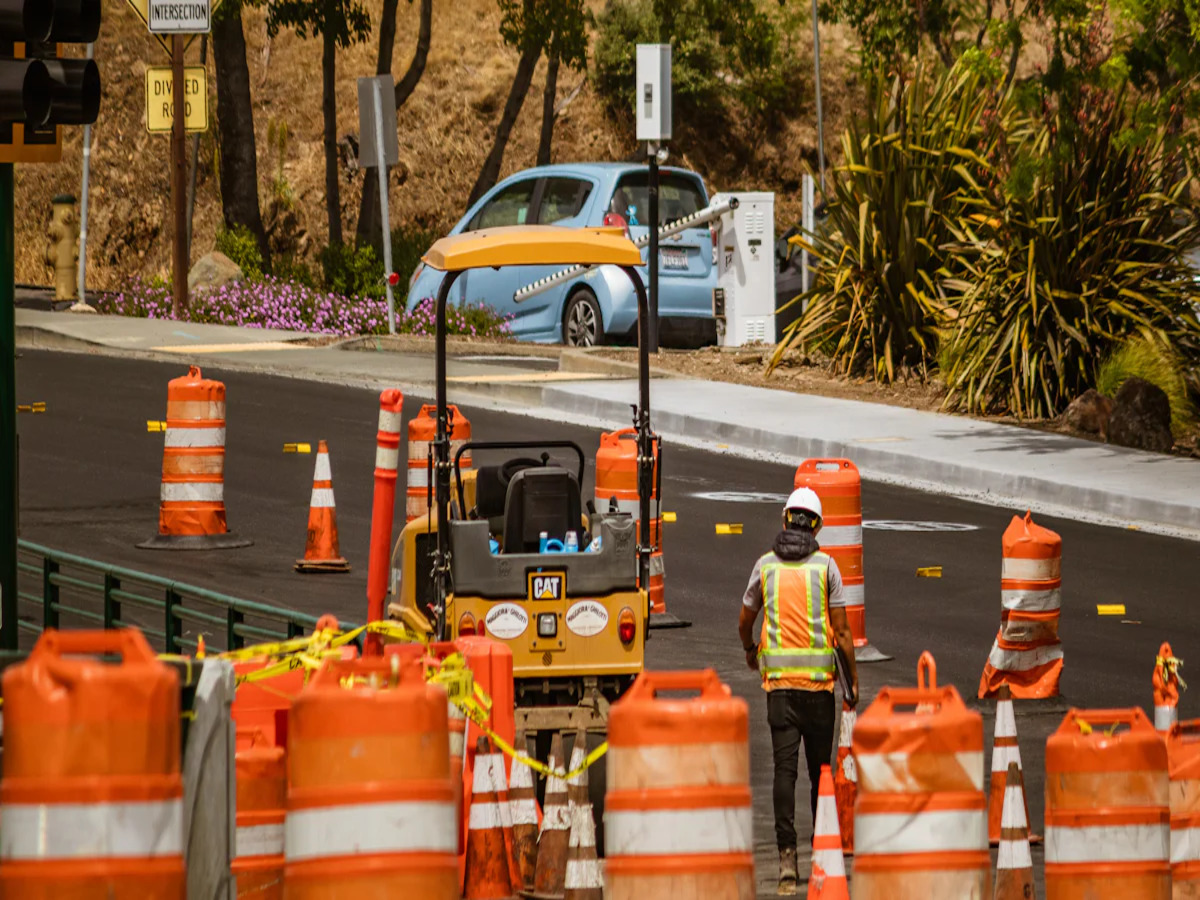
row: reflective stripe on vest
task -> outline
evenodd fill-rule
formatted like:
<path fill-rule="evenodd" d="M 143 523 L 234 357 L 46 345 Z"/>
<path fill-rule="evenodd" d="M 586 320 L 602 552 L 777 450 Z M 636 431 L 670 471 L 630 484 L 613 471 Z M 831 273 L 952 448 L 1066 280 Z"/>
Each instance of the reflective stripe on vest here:
<path fill-rule="evenodd" d="M 833 678 L 835 667 L 831 628 L 828 621 L 827 586 L 828 555 L 816 552 L 804 563 L 764 562 L 761 567 L 761 582 L 764 601 L 764 619 L 759 657 L 761 673 L 765 679 L 777 679 L 789 674 L 800 674 L 814 681 L 827 681 Z M 801 642 L 790 646 L 784 636 L 787 632 L 799 632 Z M 785 596 L 781 599 L 781 581 L 784 585 Z M 795 628 L 784 628 L 785 624 L 799 626 Z"/>

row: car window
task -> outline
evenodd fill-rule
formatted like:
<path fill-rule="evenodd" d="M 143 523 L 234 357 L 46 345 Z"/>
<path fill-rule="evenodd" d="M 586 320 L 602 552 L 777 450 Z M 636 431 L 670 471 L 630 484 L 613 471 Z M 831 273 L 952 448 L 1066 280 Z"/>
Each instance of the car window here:
<path fill-rule="evenodd" d="M 506 226 L 524 225 L 529 219 L 531 201 L 536 179 L 528 179 L 511 185 L 501 190 L 479 210 L 466 228 L 467 231 Z"/>
<path fill-rule="evenodd" d="M 701 187 L 693 178 L 677 173 L 660 173 L 659 202 L 659 222 L 666 223 L 694 213 L 707 205 Z M 646 225 L 648 221 L 648 172 L 632 172 L 621 177 L 609 205 L 609 211 L 621 215 L 631 225 Z"/>
<path fill-rule="evenodd" d="M 538 220 L 539 224 L 551 224 L 573 218 L 579 214 L 592 189 L 592 184 L 578 178 L 554 177 L 546 179 L 539 208 Z"/>

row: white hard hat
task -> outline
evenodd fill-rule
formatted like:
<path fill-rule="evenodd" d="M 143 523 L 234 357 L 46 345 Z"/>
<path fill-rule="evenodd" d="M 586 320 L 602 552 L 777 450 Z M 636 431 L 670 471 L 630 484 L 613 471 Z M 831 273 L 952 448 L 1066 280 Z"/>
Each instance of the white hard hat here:
<path fill-rule="evenodd" d="M 816 492 L 809 488 L 798 488 L 791 493 L 785 505 L 785 513 L 792 510 L 799 510 L 808 512 L 814 515 L 819 519 L 823 519 L 823 513 L 821 501 Z"/>

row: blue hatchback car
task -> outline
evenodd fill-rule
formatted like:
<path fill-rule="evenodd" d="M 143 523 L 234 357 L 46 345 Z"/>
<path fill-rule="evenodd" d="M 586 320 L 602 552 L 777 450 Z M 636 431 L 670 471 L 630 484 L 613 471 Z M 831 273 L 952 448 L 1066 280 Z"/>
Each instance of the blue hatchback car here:
<path fill-rule="evenodd" d="M 636 299 L 629 280 L 615 267 L 601 266 L 516 304 L 513 294 L 530 283 L 559 271 L 560 267 L 515 266 L 465 272 L 453 286 L 450 303 L 485 303 L 511 319 L 512 334 L 520 340 L 586 346 L 633 337 L 637 319 Z M 500 182 L 469 209 L 449 234 L 495 227 L 530 224 L 588 227 L 608 224 L 624 226 L 633 240 L 648 235 L 648 167 L 616 163 L 559 164 L 527 169 Z M 712 290 L 716 287 L 715 232 L 706 224 L 661 240 L 659 270 L 659 313 L 664 339 L 711 340 L 715 335 Z M 659 214 L 662 224 L 703 209 L 709 202 L 702 178 L 693 171 L 665 167 L 660 170 Z M 411 277 L 406 306 L 408 311 L 435 297 L 443 274 L 422 264 Z M 644 265 L 641 271 L 644 280 L 649 276 Z"/>

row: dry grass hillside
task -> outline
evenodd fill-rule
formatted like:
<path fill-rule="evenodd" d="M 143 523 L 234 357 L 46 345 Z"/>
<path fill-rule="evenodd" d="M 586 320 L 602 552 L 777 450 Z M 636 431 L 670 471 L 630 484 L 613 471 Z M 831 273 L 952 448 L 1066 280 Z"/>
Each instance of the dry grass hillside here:
<path fill-rule="evenodd" d="M 432 46 L 423 80 L 398 117 L 401 163 L 391 174 L 392 224 L 418 223 L 431 228 L 447 228 L 460 214 L 491 141 L 518 57 L 499 38 L 496 0 L 439 0 L 434 7 Z M 167 64 L 163 51 L 125 3 L 110 0 L 96 54 L 105 84 L 101 118 L 93 132 L 88 270 L 90 286 L 111 288 L 130 275 L 167 275 L 170 259 L 168 139 L 145 131 L 144 78 L 146 66 Z M 326 242 L 321 133 L 320 43 L 285 33 L 269 40 L 262 10 L 248 10 L 244 18 L 258 142 L 260 196 L 265 204 L 278 163 L 266 140 L 271 123 L 285 123 L 290 135 L 281 171 L 295 197 L 311 256 Z M 815 170 L 815 119 L 810 89 L 796 98 L 793 118 L 772 135 L 735 125 L 731 133 L 714 134 L 701 122 L 678 122 L 673 161 L 699 169 L 712 189 L 766 189 L 778 192 L 780 225 L 797 218 L 800 176 L 806 165 Z M 52 195 L 64 192 L 79 194 L 82 129 L 68 129 L 60 165 L 17 167 L 17 280 L 25 283 L 49 283 L 51 274 L 42 259 Z M 636 146 L 632 134 L 606 117 L 596 96 L 586 82 L 558 121 L 554 146 L 554 161 L 629 159 Z M 848 41 L 839 28 L 822 29 L 827 150 L 836 150 L 837 131 L 854 94 Z M 216 122 L 201 139 L 192 259 L 211 249 L 222 216 L 215 168 Z M 338 57 L 339 134 L 357 134 L 356 77 L 373 73 L 376 45 L 372 40 L 343 52 Z M 506 152 L 504 175 L 534 163 L 540 123 L 543 60 Z M 401 2 L 394 70 L 408 66 L 417 30 L 417 5 Z M 353 236 L 363 174 L 343 165 L 341 202 L 348 235 Z M 559 78 L 559 100 L 566 98 L 586 76 L 565 71 Z M 199 63 L 200 39 L 189 49 L 188 64 Z M 209 102 L 217 115 L 210 57 Z M 800 50 L 812 71 L 807 41 Z"/>

